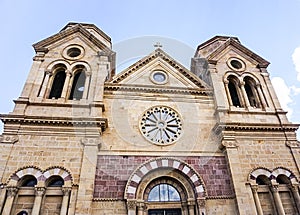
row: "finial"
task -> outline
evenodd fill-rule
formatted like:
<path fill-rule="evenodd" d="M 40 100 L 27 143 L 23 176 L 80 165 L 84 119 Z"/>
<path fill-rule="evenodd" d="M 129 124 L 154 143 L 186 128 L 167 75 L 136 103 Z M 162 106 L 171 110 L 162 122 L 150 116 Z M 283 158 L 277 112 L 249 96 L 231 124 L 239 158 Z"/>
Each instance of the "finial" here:
<path fill-rule="evenodd" d="M 156 42 L 156 44 L 154 44 L 154 47 L 157 48 L 161 48 L 162 46 L 160 42 Z"/>

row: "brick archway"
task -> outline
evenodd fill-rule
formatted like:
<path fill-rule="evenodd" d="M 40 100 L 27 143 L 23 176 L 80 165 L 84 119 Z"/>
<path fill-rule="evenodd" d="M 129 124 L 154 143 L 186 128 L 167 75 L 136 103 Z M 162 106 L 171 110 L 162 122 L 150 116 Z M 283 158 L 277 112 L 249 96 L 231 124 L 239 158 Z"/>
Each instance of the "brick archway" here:
<path fill-rule="evenodd" d="M 136 192 L 144 177 L 151 172 L 156 170 L 169 169 L 175 170 L 181 173 L 191 184 L 195 193 L 196 197 L 203 197 L 206 195 L 203 181 L 196 171 L 190 166 L 186 163 L 180 160 L 172 158 L 158 158 L 152 159 L 141 165 L 132 173 L 127 182 L 125 189 L 124 198 L 127 199 L 137 199 Z"/>

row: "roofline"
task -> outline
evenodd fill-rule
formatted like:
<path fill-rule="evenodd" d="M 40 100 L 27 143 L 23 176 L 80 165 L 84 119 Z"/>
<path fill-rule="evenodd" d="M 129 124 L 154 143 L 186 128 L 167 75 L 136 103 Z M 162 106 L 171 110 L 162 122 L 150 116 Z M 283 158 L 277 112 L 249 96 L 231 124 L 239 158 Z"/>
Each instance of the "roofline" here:
<path fill-rule="evenodd" d="M 65 30 L 70 26 L 80 25 L 84 27 L 91 27 L 97 31 L 97 33 L 98 33 L 102 36 L 107 40 L 110 42 L 111 42 L 111 38 L 105 33 L 95 25 L 94 24 L 86 23 L 84 23 L 70 22 L 60 30 L 60 32 Z"/>

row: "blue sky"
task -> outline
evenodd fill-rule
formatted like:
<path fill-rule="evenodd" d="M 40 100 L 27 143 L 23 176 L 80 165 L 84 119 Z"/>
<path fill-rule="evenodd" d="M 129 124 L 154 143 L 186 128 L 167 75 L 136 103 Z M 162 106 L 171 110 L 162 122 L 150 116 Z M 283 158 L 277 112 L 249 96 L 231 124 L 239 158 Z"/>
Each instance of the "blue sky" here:
<path fill-rule="evenodd" d="M 281 102 L 285 110 L 289 111 L 289 118 L 292 122 L 300 123 L 300 47 L 300 29 L 299 25 L 300 15 L 300 0 L 253 0 L 249 1 L 233 0 L 188 0 L 184 1 L 166 0 L 153 0 L 149 1 L 137 0 L 120 1 L 114 0 L 109 1 L 93 0 L 53 0 L 49 1 L 33 0 L 0 0 L 0 9 L 1 28 L 0 43 L 1 47 L 0 58 L 1 65 L 0 94 L 0 113 L 7 113 L 13 110 L 13 100 L 19 96 L 31 66 L 34 52 L 32 44 L 56 33 L 69 22 L 78 22 L 93 23 L 109 35 L 115 44 L 133 38 L 151 35 L 175 39 L 195 49 L 199 44 L 216 35 L 237 36 L 244 45 L 272 63 L 268 69 Z"/>

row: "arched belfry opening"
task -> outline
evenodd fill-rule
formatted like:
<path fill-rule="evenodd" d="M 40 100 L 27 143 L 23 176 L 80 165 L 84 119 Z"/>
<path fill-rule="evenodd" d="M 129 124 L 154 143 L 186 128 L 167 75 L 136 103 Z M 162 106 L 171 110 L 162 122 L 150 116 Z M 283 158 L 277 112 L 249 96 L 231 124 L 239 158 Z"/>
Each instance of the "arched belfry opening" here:
<path fill-rule="evenodd" d="M 78 68 L 76 72 L 75 73 L 73 80 L 72 86 L 69 98 L 71 100 L 78 100 L 82 99 L 85 88 L 85 86 L 86 76 L 83 68 Z"/>
<path fill-rule="evenodd" d="M 242 107 L 242 104 L 240 98 L 241 96 L 239 94 L 239 83 L 237 78 L 231 75 L 227 78 L 228 82 L 228 88 L 230 95 L 230 97 L 231 105 L 237 107 Z"/>
<path fill-rule="evenodd" d="M 54 73 L 54 75 L 52 83 L 51 90 L 49 95 L 49 99 L 57 99 L 61 97 L 65 81 L 66 77 L 66 68 L 62 66 L 59 66 Z"/>

